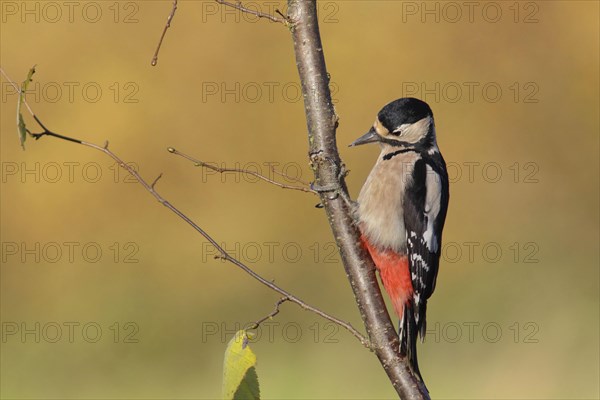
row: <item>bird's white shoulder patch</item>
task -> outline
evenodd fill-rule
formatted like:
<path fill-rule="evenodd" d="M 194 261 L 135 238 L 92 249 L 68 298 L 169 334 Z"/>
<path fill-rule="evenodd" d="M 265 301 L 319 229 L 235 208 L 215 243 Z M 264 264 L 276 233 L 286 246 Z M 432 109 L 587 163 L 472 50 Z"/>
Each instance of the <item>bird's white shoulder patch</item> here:
<path fill-rule="evenodd" d="M 440 212 L 442 187 L 441 177 L 428 165 L 426 167 L 426 203 L 424 208 L 427 219 L 427 227 L 424 233 L 424 237 L 428 250 L 432 252 L 437 252 L 439 245 L 439 238 L 435 235 L 434 228 L 434 222 Z"/>

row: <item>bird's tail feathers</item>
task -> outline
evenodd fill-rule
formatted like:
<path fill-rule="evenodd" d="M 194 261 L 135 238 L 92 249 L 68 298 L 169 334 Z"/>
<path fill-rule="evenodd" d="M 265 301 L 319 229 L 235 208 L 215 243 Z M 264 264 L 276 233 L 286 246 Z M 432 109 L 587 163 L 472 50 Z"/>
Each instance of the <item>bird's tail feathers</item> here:
<path fill-rule="evenodd" d="M 407 357 L 411 371 L 423 383 L 423 379 L 419 370 L 417 355 L 417 343 L 419 330 L 413 309 L 410 304 L 406 304 L 403 311 L 402 318 L 399 325 L 400 351 L 401 355 Z"/>

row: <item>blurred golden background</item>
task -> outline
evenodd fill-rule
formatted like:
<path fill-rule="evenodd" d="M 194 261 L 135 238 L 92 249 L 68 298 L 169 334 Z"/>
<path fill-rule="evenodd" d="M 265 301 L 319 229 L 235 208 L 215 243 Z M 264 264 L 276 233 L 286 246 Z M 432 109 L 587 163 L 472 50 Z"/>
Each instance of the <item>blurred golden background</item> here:
<path fill-rule="evenodd" d="M 435 112 L 439 144 L 447 162 L 452 183 L 443 257 L 436 292 L 429 304 L 427 342 L 419 348 L 421 370 L 434 399 L 595 399 L 599 397 L 599 203 L 598 174 L 599 124 L 599 4 L 587 1 L 462 2 L 322 1 L 319 6 L 322 38 L 340 123 L 338 138 L 341 154 L 351 173 L 347 179 L 354 198 L 378 155 L 377 147 L 349 149 L 345 146 L 369 128 L 378 110 L 390 100 L 409 95 L 425 99 Z M 182 0 L 155 67 L 149 64 L 172 4 L 168 1 L 25 2 L 1 1 L 1 66 L 19 83 L 33 64 L 38 66 L 28 99 L 38 116 L 51 130 L 99 144 L 108 139 L 112 150 L 131 163 L 151 182 L 160 172 L 159 192 L 259 273 L 311 303 L 363 329 L 324 214 L 313 195 L 279 189 L 245 176 L 207 172 L 165 151 L 168 146 L 224 167 L 243 167 L 270 175 L 270 166 L 309 181 L 306 126 L 290 35 L 285 27 L 207 2 Z M 214 251 L 195 232 L 156 201 L 102 153 L 52 138 L 26 142 L 22 152 L 15 131 L 16 94 L 2 77 L 1 146 L 2 171 L 1 202 L 1 398 L 103 398 L 206 399 L 220 397 L 223 351 L 236 329 L 269 313 L 279 297 L 233 266 L 213 259 Z M 264 327 L 255 348 L 263 398 L 394 398 L 395 394 L 376 358 L 347 333 L 289 303 Z M 260 11 L 286 10 L 283 2 L 247 2 Z"/>

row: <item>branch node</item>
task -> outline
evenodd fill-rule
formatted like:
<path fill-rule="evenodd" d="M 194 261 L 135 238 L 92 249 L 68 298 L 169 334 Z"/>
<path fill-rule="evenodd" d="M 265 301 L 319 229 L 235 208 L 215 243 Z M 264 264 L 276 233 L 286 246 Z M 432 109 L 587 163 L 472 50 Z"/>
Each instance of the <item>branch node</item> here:
<path fill-rule="evenodd" d="M 338 197 L 339 193 L 340 186 L 339 184 L 335 184 L 327 186 L 323 186 L 319 185 L 314 182 L 310 183 L 310 188 L 318 193 L 322 194 L 325 193 L 334 192 L 333 195 L 329 196 L 327 200 L 334 200 Z"/>
<path fill-rule="evenodd" d="M 35 140 L 39 140 L 45 133 L 46 132 L 38 133 L 33 133 L 28 129 L 26 129 L 26 132 Z"/>
<path fill-rule="evenodd" d="M 334 112 L 332 116 L 332 121 L 334 125 L 334 129 L 337 129 L 339 126 L 339 121 L 340 119 L 336 112 Z"/>
<path fill-rule="evenodd" d="M 288 16 L 283 14 L 279 9 L 275 9 L 275 12 L 279 15 L 289 24 L 291 23 L 291 21 Z"/>
<path fill-rule="evenodd" d="M 323 152 L 324 151 L 320 150 L 310 154 L 311 163 L 313 163 L 313 168 L 317 168 L 325 162 L 329 162 L 336 178 L 335 183 L 327 185 L 320 185 L 313 181 L 310 185 L 311 189 L 321 194 L 330 192 L 334 193 L 326 198 L 329 200 L 334 200 L 341 196 L 347 205 L 352 206 L 356 204 L 350 198 L 343 185 L 343 181 L 348 172 L 343 162 L 337 162 L 331 158 L 322 156 Z M 322 208 L 323 204 L 318 204 L 316 208 Z"/>

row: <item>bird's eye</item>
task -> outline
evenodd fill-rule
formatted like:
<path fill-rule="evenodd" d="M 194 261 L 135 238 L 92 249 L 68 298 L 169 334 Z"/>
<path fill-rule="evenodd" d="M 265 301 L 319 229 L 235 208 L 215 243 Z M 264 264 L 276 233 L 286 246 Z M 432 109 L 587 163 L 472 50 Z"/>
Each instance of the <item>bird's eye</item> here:
<path fill-rule="evenodd" d="M 410 127 L 412 125 L 408 123 L 404 123 L 393 130 L 392 134 L 393 134 L 396 136 L 403 136 L 407 131 Z"/>

